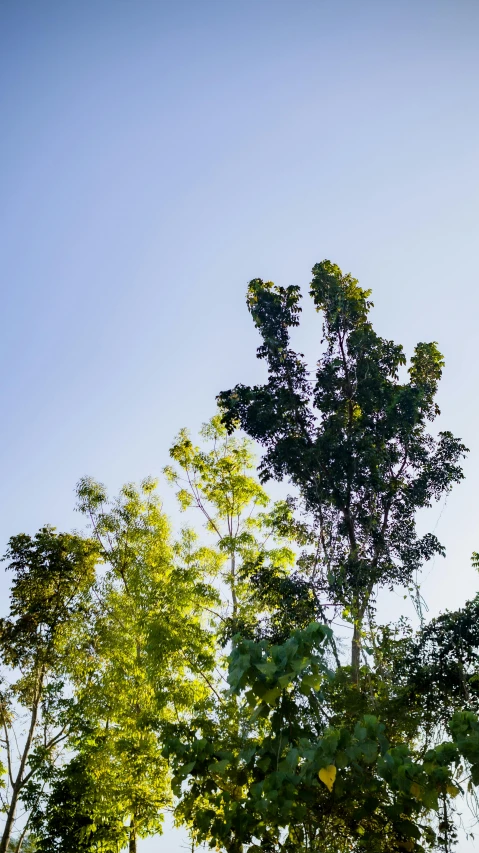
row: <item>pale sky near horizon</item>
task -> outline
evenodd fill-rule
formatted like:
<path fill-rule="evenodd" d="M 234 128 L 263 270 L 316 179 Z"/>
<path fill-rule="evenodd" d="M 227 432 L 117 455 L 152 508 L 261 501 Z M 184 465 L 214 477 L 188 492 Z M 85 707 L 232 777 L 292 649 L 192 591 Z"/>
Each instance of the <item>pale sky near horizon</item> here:
<path fill-rule="evenodd" d="M 477 337 L 478 287 L 479 4 L 465 0 L 398 2 L 281 0 L 161 1 L 137 0 L 0 0 L 0 175 L 0 260 L 3 305 L 0 342 L 3 391 L 0 545 L 3 550 L 9 535 L 51 523 L 64 530 L 79 526 L 72 489 L 81 475 L 91 474 L 115 491 L 121 483 L 161 472 L 172 439 L 182 425 L 194 431 L 215 411 L 215 394 L 237 382 L 260 382 L 264 371 L 254 355 L 258 341 L 243 300 L 247 281 L 257 276 L 307 288 L 313 263 L 328 257 L 373 290 L 375 329 L 405 345 L 408 355 L 418 340 L 437 340 L 447 362 L 440 391 L 441 427 L 460 435 L 471 450 L 465 466 L 466 479 L 443 504 L 430 510 L 427 522 L 447 547 L 447 557 L 426 568 L 423 591 L 431 613 L 458 607 L 477 590 L 479 580 L 469 565 L 471 552 L 479 549 L 476 496 L 479 473 L 479 425 Z M 297 345 L 315 361 L 321 324 L 308 306 Z M 180 851 L 182 838 L 169 832 L 163 838 L 140 842 L 139 853 Z M 173 512 L 171 493 L 162 485 L 166 508 Z"/>

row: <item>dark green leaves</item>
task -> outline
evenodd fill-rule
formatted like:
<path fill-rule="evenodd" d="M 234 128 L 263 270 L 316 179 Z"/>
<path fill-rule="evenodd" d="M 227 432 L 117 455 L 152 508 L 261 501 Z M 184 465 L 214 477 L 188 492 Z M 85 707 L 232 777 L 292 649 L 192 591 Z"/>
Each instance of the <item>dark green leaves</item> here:
<path fill-rule="evenodd" d="M 407 585 L 424 562 L 442 550 L 435 536 L 417 537 L 415 522 L 416 510 L 429 506 L 463 477 L 459 461 L 467 448 L 447 431 L 435 438 L 425 428 L 438 412 L 434 399 L 444 362 L 435 343 L 419 343 L 409 367 L 409 381 L 401 381 L 400 372 L 406 361 L 402 347 L 377 335 L 369 321 L 370 292 L 359 287 L 357 281 L 328 260 L 314 266 L 310 293 L 323 318 L 324 349 L 319 352 L 314 383 L 301 355 L 290 349 L 289 330 L 299 322 L 299 292 L 296 287 L 284 288 L 255 279 L 248 290 L 248 307 L 264 341 L 257 354 L 268 363 L 268 380 L 264 385 L 252 387 L 240 385 L 218 396 L 228 430 L 238 424 L 265 448 L 260 470 L 263 479 L 288 477 L 298 489 L 319 543 L 316 578 L 317 588 L 341 607 L 348 606 L 359 626 L 376 588 L 396 584 Z"/>
<path fill-rule="evenodd" d="M 15 666 L 27 665 L 27 658 L 54 655 L 55 645 L 65 633 L 65 627 L 85 601 L 85 596 L 94 580 L 96 564 L 100 550 L 94 541 L 63 533 L 57 534 L 53 528 L 45 527 L 33 537 L 23 533 L 11 538 L 4 560 L 8 561 L 8 569 L 14 573 L 11 588 L 10 617 L 0 620 L 0 634 L 5 658 Z"/>

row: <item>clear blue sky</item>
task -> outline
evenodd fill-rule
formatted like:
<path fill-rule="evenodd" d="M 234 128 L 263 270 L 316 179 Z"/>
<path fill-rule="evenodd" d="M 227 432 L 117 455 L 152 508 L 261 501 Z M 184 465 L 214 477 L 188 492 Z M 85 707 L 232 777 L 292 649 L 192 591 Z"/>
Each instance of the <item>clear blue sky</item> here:
<path fill-rule="evenodd" d="M 458 606 L 476 591 L 478 579 L 469 566 L 470 551 L 479 548 L 476 495 L 479 470 L 479 427 L 477 335 L 478 297 L 479 4 L 467 0 L 378 2 L 287 0 L 155 0 L 0 0 L 0 171 L 1 364 L 3 394 L 0 541 L 21 530 L 33 532 L 46 521 L 66 530 L 80 523 L 73 511 L 73 486 L 82 474 L 91 474 L 115 489 L 123 482 L 161 471 L 171 439 L 183 424 L 194 430 L 214 411 L 216 393 L 238 381 L 257 381 L 264 374 L 254 355 L 257 339 L 244 304 L 245 283 L 254 276 L 307 286 L 312 264 L 327 256 L 373 289 L 377 330 L 411 348 L 417 340 L 438 340 L 448 362 L 440 394 L 442 425 L 460 435 L 472 450 L 466 466 L 467 479 L 442 506 L 432 509 L 429 522 L 449 549 L 447 559 L 437 563 L 423 587 L 432 613 Z M 321 336 L 317 319 L 307 310 L 300 348 L 314 357 Z M 140 851 L 178 851 L 180 840 L 170 835 L 140 845 Z"/>

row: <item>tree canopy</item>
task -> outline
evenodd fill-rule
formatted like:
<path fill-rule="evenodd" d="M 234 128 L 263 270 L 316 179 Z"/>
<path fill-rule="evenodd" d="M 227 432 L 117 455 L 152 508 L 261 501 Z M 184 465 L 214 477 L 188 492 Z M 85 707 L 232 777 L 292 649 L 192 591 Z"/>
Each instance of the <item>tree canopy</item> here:
<path fill-rule="evenodd" d="M 224 422 L 230 431 L 239 426 L 266 449 L 259 468 L 262 480 L 288 478 L 298 490 L 310 517 L 317 543 L 315 582 L 322 593 L 350 612 L 355 627 L 352 644 L 352 665 L 357 677 L 360 660 L 361 629 L 364 617 L 380 587 L 411 583 L 424 562 L 444 550 L 433 533 L 417 536 L 416 513 L 438 499 L 463 477 L 460 461 L 467 448 L 447 430 L 434 437 L 427 426 L 440 412 L 434 400 L 444 361 L 435 342 L 417 344 L 405 376 L 399 375 L 407 363 L 402 347 L 377 335 L 369 319 L 370 291 L 362 289 L 352 276 L 327 260 L 314 266 L 310 292 L 316 310 L 322 314 L 323 351 L 319 353 L 315 374 L 310 373 L 302 356 L 290 348 L 290 328 L 300 325 L 300 291 L 297 286 L 281 287 L 255 278 L 248 286 L 247 306 L 263 341 L 256 355 L 267 363 L 268 380 L 264 385 L 252 387 L 241 385 L 218 395 Z"/>
<path fill-rule="evenodd" d="M 193 847 L 203 843 L 226 853 L 362 853 L 452 851 L 457 841 L 462 803 L 474 807 L 479 779 L 479 597 L 433 619 L 383 624 L 378 599 L 381 590 L 404 589 L 419 601 L 421 567 L 444 549 L 434 533 L 418 534 L 417 515 L 460 483 L 466 446 L 449 431 L 432 426 L 439 413 L 436 395 L 444 364 L 436 342 L 418 343 L 409 361 L 400 345 L 379 336 L 372 326 L 370 293 L 328 260 L 314 266 L 309 292 L 322 323 L 321 343 L 313 370 L 291 346 L 291 333 L 301 320 L 301 290 L 255 279 L 248 286 L 247 305 L 262 340 L 257 353 L 268 371 L 263 385 L 239 385 L 218 395 L 219 411 L 202 429 L 196 442 L 185 428 L 173 442 L 164 474 L 188 523 L 176 530 L 164 513 L 155 479 L 125 485 L 115 499 L 93 478 L 85 477 L 77 485 L 78 509 L 87 528 L 80 534 L 57 533 L 52 527 L 10 538 L 6 559 L 13 574 L 9 615 L 0 622 L 0 648 L 3 670 L 1 709 L 4 787 L 1 793 L 5 818 L 0 853 L 136 852 L 141 839 L 160 832 L 166 811 L 190 832 Z M 265 489 L 271 479 L 288 483 L 291 495 L 273 502 Z"/>

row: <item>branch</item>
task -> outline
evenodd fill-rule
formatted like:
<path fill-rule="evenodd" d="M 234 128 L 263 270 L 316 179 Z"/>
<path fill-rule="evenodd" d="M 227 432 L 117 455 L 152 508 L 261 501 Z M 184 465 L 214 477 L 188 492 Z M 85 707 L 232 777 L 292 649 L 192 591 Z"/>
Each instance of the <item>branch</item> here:
<path fill-rule="evenodd" d="M 5 734 L 5 743 L 7 755 L 7 759 L 8 773 L 9 779 L 12 785 L 14 785 L 11 757 L 11 750 L 9 737 L 6 722 L 4 722 L 3 726 Z"/>
<path fill-rule="evenodd" d="M 183 655 L 187 660 L 190 666 L 192 666 L 193 670 L 199 674 L 205 681 L 208 685 L 211 690 L 220 702 L 223 702 L 222 698 L 217 692 L 213 686 L 210 681 L 202 670 L 194 666 L 191 662 L 191 660 L 186 652 L 183 651 Z"/>

